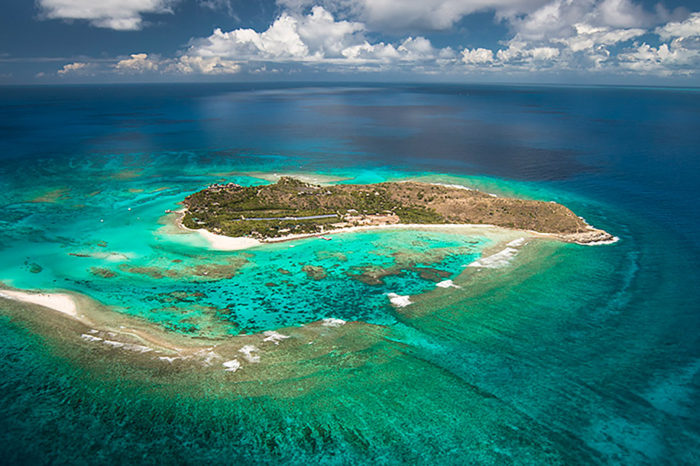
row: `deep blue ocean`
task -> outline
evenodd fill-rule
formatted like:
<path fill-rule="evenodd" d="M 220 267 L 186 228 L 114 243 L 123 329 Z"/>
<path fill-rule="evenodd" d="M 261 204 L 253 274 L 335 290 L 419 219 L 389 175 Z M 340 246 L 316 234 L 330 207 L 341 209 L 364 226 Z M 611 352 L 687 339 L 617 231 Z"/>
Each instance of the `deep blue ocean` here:
<path fill-rule="evenodd" d="M 0 283 L 17 289 L 65 290 L 89 296 L 121 314 L 135 316 L 173 332 L 225 336 L 303 324 L 325 317 L 372 324 L 346 327 L 320 357 L 292 350 L 274 366 L 275 380 L 234 382 L 155 368 L 130 368 L 128 361 L 72 344 L 68 333 L 53 334 L 0 298 L 0 464 L 254 463 L 323 464 L 700 464 L 700 90 L 675 88 L 448 85 L 163 84 L 0 88 Z M 196 244 L 178 245 L 160 230 L 164 209 L 176 209 L 181 198 L 216 181 L 263 184 L 271 172 L 335 177 L 342 182 L 369 183 L 408 178 L 457 183 L 497 193 L 563 203 L 591 223 L 621 238 L 608 246 L 534 244 L 506 268 L 475 274 L 462 268 L 489 243 L 486 238 L 466 239 L 442 233 L 378 233 L 351 235 L 319 250 L 318 243 L 300 241 L 297 252 L 273 247 L 244 254 L 202 253 Z M 463 287 L 434 293 L 399 312 L 386 304 L 387 292 L 429 293 L 435 286 L 408 269 L 377 288 L 348 279 L 348 273 L 370 265 L 388 267 L 421 254 L 420 263 L 444 270 Z M 191 267 L 223 263 L 236 269 L 231 281 L 198 283 L 186 277 L 153 278 L 153 271 L 175 261 Z M 301 268 L 310 256 L 330 272 L 324 282 L 307 279 Z M 161 297 L 174 292 L 207 294 L 194 308 L 187 299 L 172 306 Z M 234 303 L 236 311 L 221 314 L 225 303 Z M 95 276 L 106 267 L 116 278 Z"/>

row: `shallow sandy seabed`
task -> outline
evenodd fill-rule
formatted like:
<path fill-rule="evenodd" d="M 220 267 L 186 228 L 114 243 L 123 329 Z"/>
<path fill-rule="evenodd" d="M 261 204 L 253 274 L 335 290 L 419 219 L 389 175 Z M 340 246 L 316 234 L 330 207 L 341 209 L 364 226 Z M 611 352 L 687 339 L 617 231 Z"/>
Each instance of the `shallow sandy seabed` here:
<path fill-rule="evenodd" d="M 347 322 L 340 319 L 328 318 L 298 326 L 266 331 L 248 335 L 235 335 L 212 338 L 193 337 L 165 330 L 157 324 L 116 312 L 85 296 L 74 293 L 47 293 L 1 288 L 0 302 L 3 313 L 26 325 L 52 348 L 57 348 L 73 362 L 106 375 L 118 368 L 119 376 L 147 382 L 167 391 L 175 385 L 194 394 L 219 386 L 221 395 L 257 395 L 274 393 L 281 398 L 301 394 L 276 384 L 282 381 L 292 384 L 314 384 L 314 380 L 298 381 L 314 373 L 332 368 L 334 355 L 345 354 L 346 364 L 361 365 L 370 355 L 365 351 L 384 342 L 386 327 L 359 322 Z M 70 309 L 76 310 L 75 314 L 64 312 Z M 380 359 L 393 358 L 389 353 Z M 232 383 L 237 387 L 232 393 Z"/>
<path fill-rule="evenodd" d="M 78 293 L 58 291 L 18 290 L 3 286 L 0 290 L 0 300 L 21 303 L 22 310 L 13 314 L 20 319 L 40 320 L 48 316 L 59 324 L 44 330 L 50 334 L 65 326 L 71 330 L 61 333 L 70 345 L 86 345 L 94 350 L 113 351 L 137 364 L 175 369 L 225 373 L 240 380 L 246 379 L 254 372 L 260 377 L 297 376 L 280 369 L 280 364 L 309 357 L 313 358 L 341 348 L 349 353 L 375 343 L 383 327 L 362 322 L 348 322 L 331 317 L 297 326 L 270 330 L 250 335 L 225 335 L 214 338 L 194 337 L 166 330 L 157 324 L 120 313 Z M 480 225 L 469 226 L 450 225 L 446 227 L 421 226 L 425 229 L 459 231 L 466 235 L 487 236 L 495 242 L 482 252 L 487 256 L 517 241 L 519 247 L 526 242 L 522 235 L 509 230 Z M 397 311 L 413 303 L 415 296 L 387 296 L 387 302 L 398 306 Z M 438 283 L 434 290 L 443 293 L 455 287 L 452 281 Z M 269 375 L 259 375 L 270 364 L 276 367 Z"/>
<path fill-rule="evenodd" d="M 314 361 L 340 351 L 356 364 L 362 365 L 363 351 L 383 343 L 389 328 L 363 322 L 349 322 L 331 317 L 297 326 L 271 330 L 249 335 L 224 335 L 217 337 L 190 336 L 167 330 L 157 324 L 120 313 L 85 296 L 70 292 L 9 289 L 0 284 L 0 301 L 15 303 L 8 312 L 14 317 L 33 322 L 41 335 L 51 338 L 57 336 L 60 345 L 70 346 L 82 361 L 82 354 L 104 353 L 107 359 L 123 359 L 132 365 L 146 369 L 151 376 L 157 373 L 200 374 L 204 371 L 212 377 L 222 377 L 222 383 L 251 381 L 268 382 L 298 378 L 323 369 L 315 364 L 299 364 L 300 361 Z M 407 316 L 425 312 L 423 304 L 436 296 L 441 299 L 451 293 L 463 292 L 473 278 L 488 276 L 486 270 L 507 267 L 525 246 L 533 242 L 576 242 L 575 238 L 529 231 L 512 230 L 491 225 L 459 224 L 404 224 L 351 227 L 319 234 L 294 235 L 262 241 L 251 238 L 235 238 L 214 234 L 205 230 L 189 230 L 180 223 L 184 211 L 170 213 L 158 221 L 164 226 L 157 233 L 176 241 L 184 241 L 194 246 L 217 251 L 236 251 L 278 242 L 322 236 L 333 238 L 343 233 L 377 230 L 412 230 L 441 231 L 488 238 L 492 241 L 477 260 L 463 265 L 464 269 L 454 280 L 441 280 L 432 291 L 412 296 L 395 293 L 387 294 L 387 303 L 399 314 Z M 341 178 L 312 175 L 304 178 L 297 174 L 292 175 L 312 183 L 333 182 Z M 288 174 L 267 174 L 271 181 Z M 590 234 L 594 239 L 599 231 L 592 228 Z M 390 351 L 382 357 L 392 358 Z"/>

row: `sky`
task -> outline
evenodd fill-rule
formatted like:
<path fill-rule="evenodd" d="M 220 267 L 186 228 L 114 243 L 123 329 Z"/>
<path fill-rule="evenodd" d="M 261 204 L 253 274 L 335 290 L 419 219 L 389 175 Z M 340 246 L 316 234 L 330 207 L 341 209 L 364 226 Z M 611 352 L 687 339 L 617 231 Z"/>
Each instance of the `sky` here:
<path fill-rule="evenodd" d="M 109 83 L 113 82 L 280 81 L 342 81 L 493 82 L 661 85 L 700 86 L 700 0 L 667 0 L 659 2 L 639 0 L 4 0 L 0 20 L 0 84 Z"/>

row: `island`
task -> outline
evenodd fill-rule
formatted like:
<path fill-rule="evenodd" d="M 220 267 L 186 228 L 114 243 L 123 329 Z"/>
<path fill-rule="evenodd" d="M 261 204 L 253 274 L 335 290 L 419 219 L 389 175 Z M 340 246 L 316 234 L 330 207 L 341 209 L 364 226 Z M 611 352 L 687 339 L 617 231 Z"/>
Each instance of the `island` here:
<path fill-rule="evenodd" d="M 431 225 L 487 225 L 516 230 L 522 230 L 550 236 L 562 241 L 583 244 L 602 244 L 612 242 L 616 239 L 607 232 L 593 227 L 566 207 L 559 203 L 503 197 L 460 186 L 437 184 L 413 181 L 386 182 L 375 184 L 341 184 L 324 186 L 305 182 L 291 177 L 282 177 L 276 183 L 262 186 L 241 186 L 233 183 L 212 185 L 185 198 L 179 221 L 182 227 L 235 238 L 249 238 L 261 242 L 271 242 L 309 236 L 322 236 L 330 233 L 361 228 L 376 228 L 392 226 Z"/>

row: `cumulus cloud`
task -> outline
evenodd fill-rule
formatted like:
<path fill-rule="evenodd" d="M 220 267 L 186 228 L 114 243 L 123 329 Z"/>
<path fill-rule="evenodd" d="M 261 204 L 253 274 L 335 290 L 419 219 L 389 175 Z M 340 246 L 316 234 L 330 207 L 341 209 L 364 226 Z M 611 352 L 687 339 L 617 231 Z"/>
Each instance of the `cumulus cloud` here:
<path fill-rule="evenodd" d="M 359 40 L 359 33 L 365 29 L 361 23 L 342 21 L 335 21 L 332 15 L 321 7 L 314 7 L 310 15 L 292 15 L 284 12 L 267 30 L 259 33 L 252 29 L 238 29 L 228 32 L 217 29 L 207 38 L 196 40 L 188 51 L 188 55 L 193 56 L 211 57 L 215 56 L 240 59 L 313 61 L 329 57 L 337 57 L 342 55 L 342 51 Z"/>
<path fill-rule="evenodd" d="M 679 37 L 687 38 L 696 37 L 700 37 L 700 11 L 692 14 L 685 20 L 681 22 L 670 22 L 661 27 L 657 28 L 655 32 L 663 39 L 666 40 Z"/>
<path fill-rule="evenodd" d="M 234 60 L 230 60 L 215 56 L 211 57 L 191 56 L 184 55 L 175 60 L 168 63 L 166 71 L 187 74 L 191 74 L 195 73 L 202 74 L 234 74 L 240 72 L 241 68 L 240 64 Z"/>
<path fill-rule="evenodd" d="M 45 17 L 51 19 L 78 20 L 85 20 L 95 27 L 108 28 L 118 30 L 137 30 L 142 28 L 143 24 L 142 15 L 148 13 L 172 13 L 171 6 L 176 0 L 38 0 L 38 6 Z"/>
<path fill-rule="evenodd" d="M 527 14 L 506 19 L 513 35 L 498 51 L 485 49 L 477 53 L 467 47 L 463 52 L 463 62 L 472 66 L 479 57 L 484 57 L 484 63 L 493 68 L 508 68 L 535 71 L 545 69 L 586 70 L 595 69 L 613 71 L 619 63 L 624 63 L 624 68 L 629 69 L 635 58 L 642 60 L 644 54 L 631 51 L 635 39 L 649 33 L 649 26 L 659 21 L 660 16 L 647 11 L 630 0 L 552 0 Z M 671 35 L 676 30 L 685 32 L 694 29 L 694 16 L 681 23 L 672 23 L 656 30 L 661 34 Z M 624 60 L 618 60 L 617 54 L 621 48 L 625 50 Z M 674 50 L 680 51 L 680 44 L 675 44 Z M 669 59 L 656 61 L 662 63 L 670 63 Z M 487 60 L 490 51 L 495 59 Z"/>
<path fill-rule="evenodd" d="M 361 63 L 415 62 L 433 60 L 439 57 L 445 57 L 445 52 L 435 49 L 427 38 L 419 36 L 406 38 L 397 45 L 381 42 L 371 43 L 365 36 L 366 29 L 363 23 L 335 19 L 332 14 L 320 6 L 315 6 L 307 15 L 284 12 L 265 31 L 259 32 L 252 29 L 238 29 L 227 32 L 217 29 L 209 37 L 194 40 L 183 56 L 191 59 L 196 57 L 207 58 L 215 57 L 232 60 L 290 62 L 309 64 L 330 64 L 351 66 Z"/>
<path fill-rule="evenodd" d="M 634 4 L 631 0 L 604 0 L 596 5 L 592 13 L 593 18 L 597 17 L 597 21 L 593 22 L 613 27 L 620 28 L 629 28 L 647 26 L 654 22 L 654 14 L 645 11 L 641 5 Z"/>
<path fill-rule="evenodd" d="M 659 5 L 654 11 L 645 9 L 637 0 L 404 0 L 399 5 L 393 0 L 277 0 L 288 12 L 289 17 L 300 18 L 311 9 L 312 13 L 319 9 L 330 18 L 332 13 L 357 27 L 353 37 L 342 33 L 343 42 L 335 49 L 350 62 L 380 62 L 397 64 L 406 60 L 419 63 L 423 70 L 431 59 L 435 68 L 453 67 L 459 62 L 468 68 L 531 70 L 553 69 L 572 70 L 615 70 L 620 62 L 617 55 L 625 51 L 625 66 L 634 59 L 633 49 L 640 45 L 633 41 L 654 31 L 654 27 L 674 16 L 677 21 L 682 12 L 670 13 Z M 459 55 L 427 46 L 423 51 L 409 50 L 410 43 L 400 44 L 378 41 L 373 43 L 365 38 L 372 31 L 413 31 L 417 28 L 432 29 L 448 29 L 467 15 L 485 11 L 493 12 L 495 19 L 504 23 L 512 33 L 495 48 L 464 47 Z M 700 21 L 700 12 L 687 18 L 656 28 L 656 33 L 663 38 L 683 38 L 684 43 L 667 44 L 669 51 L 700 48 L 700 39 L 690 44 Z M 309 61 L 313 56 L 326 61 L 339 55 L 330 53 L 313 54 L 317 48 L 309 47 L 308 52 L 299 54 Z M 300 43 L 309 45 L 302 37 Z M 660 44 L 652 48 L 659 50 Z"/>
<path fill-rule="evenodd" d="M 90 64 L 85 62 L 75 62 L 68 64 L 64 65 L 57 73 L 60 75 L 65 75 L 78 72 L 84 71 L 90 67 Z"/>
<path fill-rule="evenodd" d="M 129 58 L 120 60 L 116 63 L 115 68 L 118 71 L 126 73 L 141 73 L 149 71 L 156 71 L 159 67 L 159 60 L 149 56 L 145 53 L 138 53 L 136 54 L 131 54 Z"/>
<path fill-rule="evenodd" d="M 645 43 L 640 45 L 628 52 L 620 53 L 619 58 L 621 67 L 638 72 L 655 73 L 662 75 L 669 75 L 675 72 L 683 74 L 691 74 L 700 64 L 700 50 L 686 49 L 681 43 L 681 39 L 676 39 L 669 44 L 661 44 L 657 48 Z"/>
<path fill-rule="evenodd" d="M 607 27 L 598 27 L 583 23 L 574 25 L 575 33 L 567 37 L 553 38 L 552 41 L 564 45 L 573 52 L 579 52 L 587 50 L 593 50 L 602 45 L 606 46 L 628 41 L 646 33 L 646 30 L 638 28 L 622 29 L 614 29 Z"/>
<path fill-rule="evenodd" d="M 690 14 L 676 11 L 673 15 L 659 7 L 654 11 L 647 11 L 633 0 L 477 0 L 406 0 L 399 5 L 383 0 L 278 0 L 285 8 L 268 27 L 258 30 L 242 28 L 225 31 L 217 27 L 210 36 L 192 39 L 184 49 L 170 58 L 144 53 L 135 53 L 94 69 L 129 74 L 147 73 L 214 74 L 292 72 L 311 67 L 326 71 L 394 71 L 405 70 L 421 73 L 470 73 L 475 71 L 506 72 L 568 71 L 587 72 L 594 70 L 617 73 L 693 74 L 700 68 L 700 12 Z M 385 10 L 394 12 L 395 25 L 417 24 L 412 17 L 429 6 L 436 10 L 421 20 L 434 23 L 422 25 L 437 28 L 447 27 L 469 12 L 489 10 L 508 28 L 509 34 L 494 47 L 461 47 L 456 51 L 449 47 L 436 48 L 427 37 L 413 33 L 399 36 L 373 34 Z M 82 71 L 79 61 L 61 69 L 60 74 Z M 212 0 L 212 6 L 231 3 Z M 154 4 L 165 0 L 145 0 Z M 69 2 L 78 0 L 39 0 Z M 200 6 L 209 1 L 199 0 Z"/>
<path fill-rule="evenodd" d="M 387 63 L 400 57 L 399 53 L 393 45 L 382 42 L 374 44 L 365 41 L 360 44 L 351 45 L 342 50 L 341 55 L 350 62 L 359 63 L 370 61 L 378 61 Z"/>
<path fill-rule="evenodd" d="M 551 60 L 559 56 L 560 52 L 559 48 L 542 46 L 536 47 L 530 47 L 528 43 L 517 40 L 511 40 L 507 48 L 499 50 L 496 55 L 501 62 L 514 63 L 520 63 L 536 61 L 541 62 Z"/>
<path fill-rule="evenodd" d="M 131 54 L 129 58 L 125 58 L 117 61 L 113 66 L 117 71 L 123 74 L 140 74 L 146 72 L 155 72 L 187 74 L 233 74 L 237 73 L 241 70 L 241 66 L 237 61 L 223 58 L 218 56 L 211 56 L 207 57 L 182 55 L 176 58 L 162 58 L 144 53 L 138 53 L 136 54 Z"/>
<path fill-rule="evenodd" d="M 494 60 L 493 51 L 488 49 L 480 48 L 473 49 L 464 49 L 461 54 L 462 54 L 462 61 L 467 64 L 481 64 L 492 63 Z"/>
<path fill-rule="evenodd" d="M 594 30 L 607 31 L 629 28 L 640 28 L 650 23 L 652 15 L 628 0 L 576 0 L 554 0 L 522 17 L 514 18 L 509 21 L 514 32 L 521 38 L 528 40 L 542 40 L 568 38 L 581 33 L 587 33 Z"/>
<path fill-rule="evenodd" d="M 508 17 L 528 12 L 544 3 L 548 0 L 403 0 L 399 3 L 395 0 L 277 0 L 278 4 L 294 11 L 300 11 L 313 5 L 321 5 L 328 11 L 345 14 L 361 21 L 373 28 L 385 30 L 401 30 L 413 32 L 417 29 L 441 30 L 448 29 L 465 16 L 476 12 L 487 11 L 496 11 L 500 17 Z"/>

